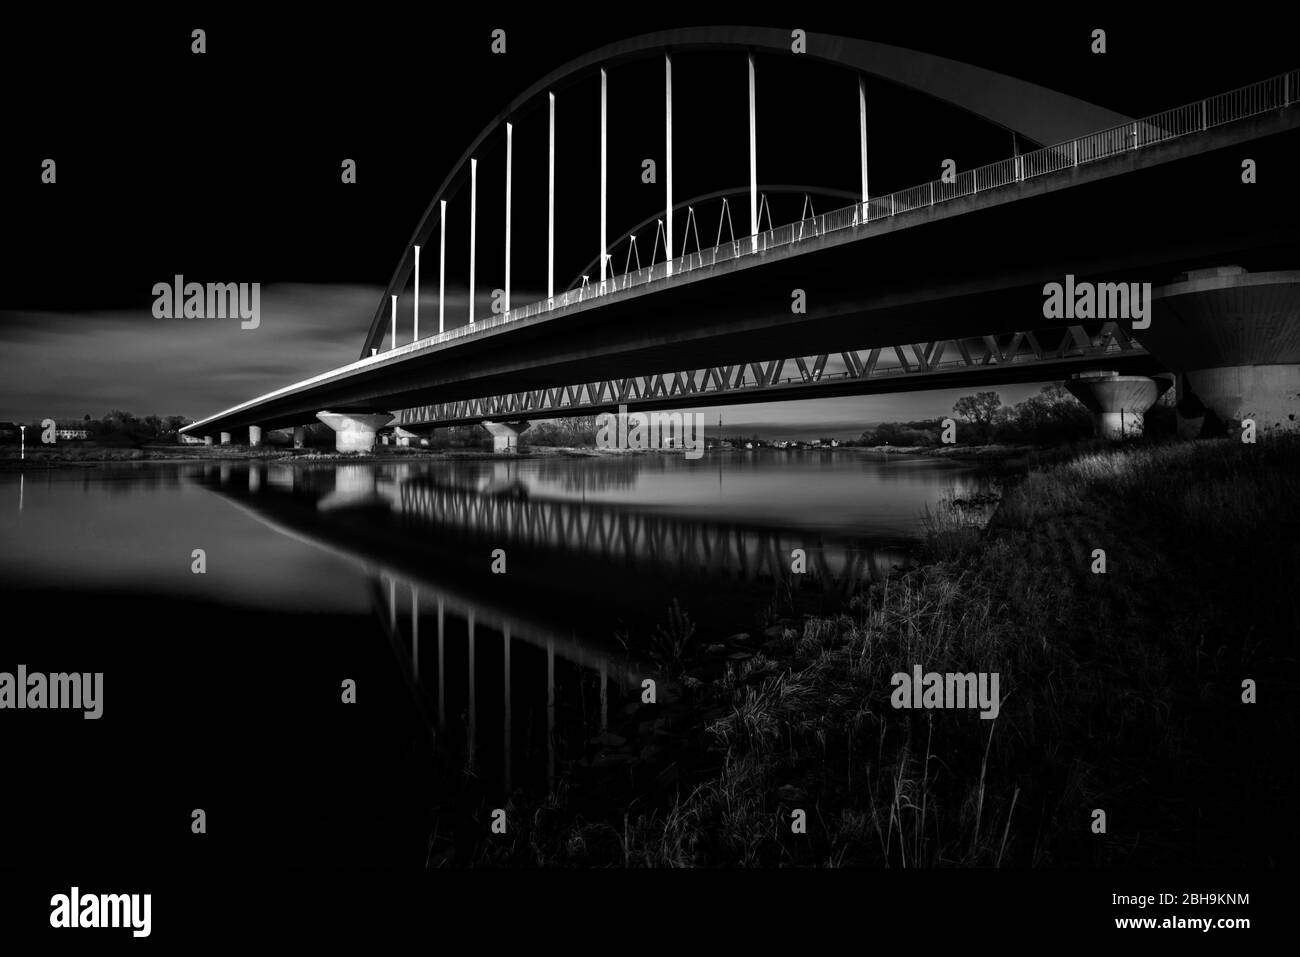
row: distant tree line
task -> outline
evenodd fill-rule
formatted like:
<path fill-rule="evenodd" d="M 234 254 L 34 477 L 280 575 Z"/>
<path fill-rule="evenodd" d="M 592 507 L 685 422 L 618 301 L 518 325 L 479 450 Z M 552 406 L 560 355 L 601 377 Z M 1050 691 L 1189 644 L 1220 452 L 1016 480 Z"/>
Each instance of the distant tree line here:
<path fill-rule="evenodd" d="M 81 419 L 69 418 L 55 418 L 56 428 L 83 430 L 87 431 L 87 439 L 109 445 L 130 445 L 177 442 L 180 428 L 191 423 L 192 419 L 179 415 L 158 416 L 153 414 L 141 417 L 119 409 L 114 409 L 99 418 L 93 418 L 88 412 Z M 44 417 L 25 423 L 28 444 L 39 443 Z"/>
<path fill-rule="evenodd" d="M 575 447 L 594 447 L 597 432 L 596 415 L 584 415 L 560 419 L 547 420 L 535 423 L 521 436 L 525 444 L 536 446 Z"/>
<path fill-rule="evenodd" d="M 1060 383 L 1049 383 L 1036 394 L 1013 406 L 1004 406 L 997 391 L 985 391 L 959 398 L 952 409 L 958 424 L 956 435 L 958 444 L 1023 444 L 1046 445 L 1077 442 L 1093 435 L 1092 414 Z M 935 418 L 901 423 L 883 423 L 862 433 L 857 445 L 930 446 L 942 444 L 943 418 Z M 1174 397 L 1171 389 L 1145 414 L 1145 432 L 1149 435 L 1171 434 L 1175 431 Z"/>
<path fill-rule="evenodd" d="M 450 449 L 490 449 L 492 444 L 491 435 L 482 425 L 474 425 L 458 426 L 434 429 L 428 436 L 428 447 L 437 451 L 444 451 Z"/>

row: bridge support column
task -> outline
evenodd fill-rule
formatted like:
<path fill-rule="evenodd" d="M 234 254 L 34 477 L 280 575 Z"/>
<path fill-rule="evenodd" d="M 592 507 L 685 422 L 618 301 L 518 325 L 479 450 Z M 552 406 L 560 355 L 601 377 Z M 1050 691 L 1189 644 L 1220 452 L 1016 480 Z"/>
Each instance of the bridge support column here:
<path fill-rule="evenodd" d="M 229 445 L 231 442 L 231 433 L 222 431 L 220 434 L 220 445 Z"/>
<path fill-rule="evenodd" d="M 470 162 L 471 171 L 470 226 L 469 279 L 469 324 L 474 324 L 476 281 L 475 269 L 476 265 L 476 217 L 477 195 L 477 158 L 472 158 Z"/>
<path fill-rule="evenodd" d="M 547 293 L 548 309 L 553 305 L 554 291 L 554 247 L 555 193 L 555 120 L 556 116 L 555 95 L 552 91 L 548 96 L 549 105 L 548 154 L 548 221 L 547 244 L 548 251 L 547 280 Z"/>
<path fill-rule="evenodd" d="M 600 271 L 601 293 L 605 293 L 605 285 L 608 277 L 607 212 L 607 73 L 603 67 L 600 72 L 600 223 L 599 231 L 600 245 L 599 267 Z"/>
<path fill-rule="evenodd" d="M 510 310 L 511 294 L 511 248 L 512 192 L 513 123 L 506 122 L 506 169 L 505 212 L 504 295 L 502 305 L 502 315 L 508 314 Z"/>
<path fill-rule="evenodd" d="M 373 450 L 377 431 L 393 420 L 394 416 L 389 412 L 375 413 L 336 413 L 325 411 L 317 413 L 317 418 L 336 432 L 335 444 L 338 452 L 358 452 L 367 453 Z"/>
<path fill-rule="evenodd" d="M 756 101 L 755 78 L 755 60 L 752 51 L 748 56 L 749 138 L 750 206 L 751 218 L 751 252 L 757 252 L 759 225 L 756 154 Z"/>
<path fill-rule="evenodd" d="M 1143 376 L 1122 376 L 1113 372 L 1090 372 L 1077 375 L 1067 382 L 1065 387 L 1094 414 L 1095 435 L 1099 438 L 1116 439 L 1139 437 L 1143 434 L 1145 413 L 1171 384 L 1165 379 L 1154 379 Z"/>
<path fill-rule="evenodd" d="M 673 254 L 673 197 L 672 156 L 673 152 L 672 129 L 672 62 L 670 53 L 665 53 L 665 116 L 666 120 L 665 175 L 666 200 L 665 233 L 666 276 L 672 274 Z"/>
<path fill-rule="evenodd" d="M 296 449 L 302 449 L 305 445 L 305 427 L 300 426 L 293 428 L 293 447 Z"/>
<path fill-rule="evenodd" d="M 1190 438 L 1238 431 L 1244 418 L 1253 420 L 1259 430 L 1300 430 L 1300 270 L 1252 273 L 1235 265 L 1188 272 L 1171 284 L 1155 289 L 1151 329 L 1137 333 L 1143 346 L 1172 371 L 1178 372 L 1178 415 L 1180 435 Z"/>
<path fill-rule="evenodd" d="M 262 427 L 253 425 L 249 427 L 249 447 L 259 447 L 262 443 Z"/>
<path fill-rule="evenodd" d="M 512 422 L 508 423 L 503 422 L 483 421 L 483 425 L 493 437 L 493 452 L 507 452 L 516 451 L 518 444 L 518 436 L 528 429 L 530 423 L 526 421 Z"/>
<path fill-rule="evenodd" d="M 1300 365 L 1246 365 L 1187 371 L 1182 378 L 1185 400 L 1179 403 L 1179 432 L 1185 437 L 1199 437 L 1203 434 L 1214 434 L 1221 430 L 1238 431 L 1244 419 L 1252 419 L 1259 430 L 1294 430 L 1300 427 Z"/>
<path fill-rule="evenodd" d="M 859 73 L 858 80 L 860 135 L 860 155 L 861 177 L 862 207 L 862 221 L 864 225 L 869 217 L 868 163 L 867 158 L 867 126 L 865 88 L 865 78 Z"/>
<path fill-rule="evenodd" d="M 440 253 L 439 276 L 439 335 L 445 331 L 445 265 L 446 243 L 446 214 L 447 200 L 440 200 L 440 242 L 439 249 Z"/>
<path fill-rule="evenodd" d="M 203 438 L 204 445 L 209 446 L 213 445 L 213 437 L 210 435 L 205 435 Z"/>

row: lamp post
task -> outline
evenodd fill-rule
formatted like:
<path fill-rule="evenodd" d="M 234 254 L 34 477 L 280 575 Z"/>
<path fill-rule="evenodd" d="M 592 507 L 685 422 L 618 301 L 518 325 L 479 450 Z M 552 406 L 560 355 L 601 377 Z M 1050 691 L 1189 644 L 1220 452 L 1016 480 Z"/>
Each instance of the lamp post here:
<path fill-rule="evenodd" d="M 20 460 L 25 460 L 25 425 L 20 425 Z"/>

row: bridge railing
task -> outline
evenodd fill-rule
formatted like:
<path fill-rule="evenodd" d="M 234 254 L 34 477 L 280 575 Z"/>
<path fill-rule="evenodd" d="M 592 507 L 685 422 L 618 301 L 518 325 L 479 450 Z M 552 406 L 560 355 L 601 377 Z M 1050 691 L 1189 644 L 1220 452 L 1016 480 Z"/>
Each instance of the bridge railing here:
<path fill-rule="evenodd" d="M 653 284 L 669 277 L 711 268 L 725 262 L 800 243 L 823 235 L 925 210 L 959 198 L 998 189 L 1185 136 L 1293 105 L 1300 94 L 1300 69 L 1154 115 L 955 174 L 955 182 L 932 181 L 816 216 L 685 254 L 671 261 L 656 263 L 544 299 L 489 318 L 443 332 L 382 354 L 387 356 L 434 346 L 460 337 L 637 287 Z"/>

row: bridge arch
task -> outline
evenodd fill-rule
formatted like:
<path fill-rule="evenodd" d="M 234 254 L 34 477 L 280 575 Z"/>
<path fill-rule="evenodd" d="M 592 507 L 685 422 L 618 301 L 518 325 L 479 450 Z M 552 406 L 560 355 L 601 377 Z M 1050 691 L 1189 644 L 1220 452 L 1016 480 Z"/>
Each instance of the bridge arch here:
<path fill-rule="evenodd" d="M 1043 146 L 1125 122 L 1130 118 L 1082 100 L 1013 77 L 951 59 L 867 40 L 807 32 L 807 50 L 801 56 L 893 82 L 951 104 Z M 374 315 L 360 353 L 363 359 L 382 341 L 388 302 L 405 288 L 413 270 L 411 247 L 426 245 L 439 221 L 440 202 L 453 196 L 468 178 L 469 161 L 499 138 L 505 122 L 536 109 L 543 94 L 559 92 L 596 70 L 668 52 L 704 52 L 718 49 L 790 54 L 792 33 L 785 28 L 708 26 L 681 28 L 644 34 L 603 46 L 556 68 L 518 96 L 480 132 L 452 168 L 428 205 L 404 251 Z"/>

